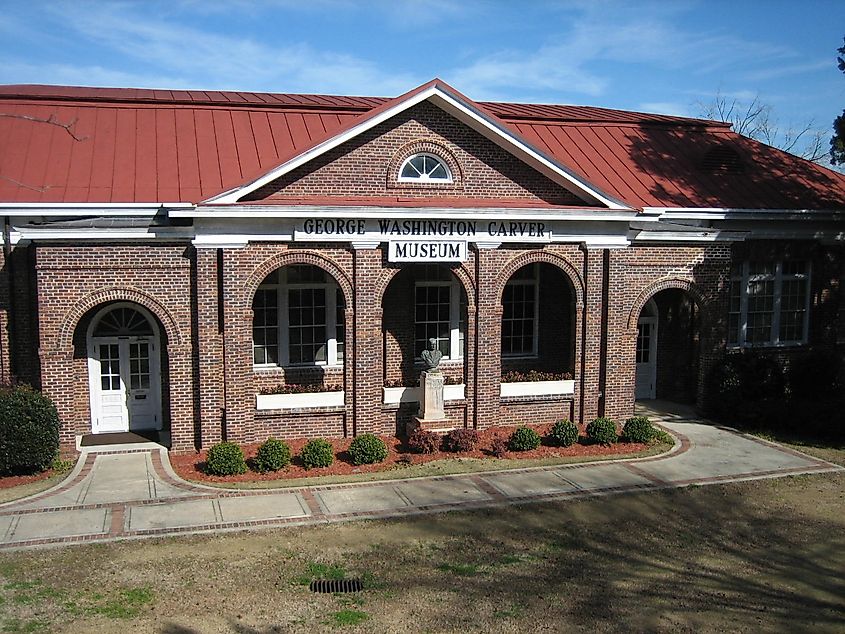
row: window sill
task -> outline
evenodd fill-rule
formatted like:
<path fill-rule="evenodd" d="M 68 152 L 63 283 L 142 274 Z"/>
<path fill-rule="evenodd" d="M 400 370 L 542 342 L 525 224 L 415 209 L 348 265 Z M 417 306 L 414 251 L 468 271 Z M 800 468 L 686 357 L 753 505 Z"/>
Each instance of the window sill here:
<path fill-rule="evenodd" d="M 253 371 L 255 372 L 268 373 L 276 371 L 316 370 L 343 370 L 343 364 L 325 365 L 320 365 L 316 364 L 310 365 L 290 365 L 284 366 L 272 364 L 268 364 L 266 365 L 253 365 Z"/>
<path fill-rule="evenodd" d="M 570 396 L 574 394 L 574 380 L 561 380 L 557 381 L 514 382 L 500 384 L 500 397 L 553 396 Z"/>
<path fill-rule="evenodd" d="M 758 350 L 763 349 L 773 349 L 796 348 L 810 345 L 806 340 L 801 342 L 770 343 L 744 344 L 728 344 L 726 347 L 727 350 L 734 351 L 750 349 L 754 349 Z"/>
<path fill-rule="evenodd" d="M 335 392 L 318 392 L 291 394 L 256 394 L 256 410 L 289 409 L 323 408 L 328 407 L 343 407 L 345 391 L 337 391 Z"/>

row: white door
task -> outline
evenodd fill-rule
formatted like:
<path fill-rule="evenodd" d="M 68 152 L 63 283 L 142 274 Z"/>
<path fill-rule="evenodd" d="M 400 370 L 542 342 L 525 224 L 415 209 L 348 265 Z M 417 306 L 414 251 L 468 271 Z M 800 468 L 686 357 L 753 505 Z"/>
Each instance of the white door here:
<path fill-rule="evenodd" d="M 148 313 L 139 307 L 128 304 L 117 304 L 103 310 L 94 318 L 89 335 L 89 381 L 91 400 L 92 433 L 98 433 L 162 429 L 162 419 L 160 389 L 160 360 L 158 346 L 158 331 Z"/>
<path fill-rule="evenodd" d="M 657 316 L 653 317 L 641 317 L 638 321 L 638 332 L 636 348 L 636 374 L 635 399 L 654 399 L 656 395 L 656 359 L 657 327 Z"/>
<path fill-rule="evenodd" d="M 157 370 L 155 342 L 146 337 L 126 337 L 122 338 L 94 338 L 92 342 L 94 357 L 99 376 L 94 387 L 93 433 L 161 429 L 161 417 L 157 386 L 159 379 Z"/>

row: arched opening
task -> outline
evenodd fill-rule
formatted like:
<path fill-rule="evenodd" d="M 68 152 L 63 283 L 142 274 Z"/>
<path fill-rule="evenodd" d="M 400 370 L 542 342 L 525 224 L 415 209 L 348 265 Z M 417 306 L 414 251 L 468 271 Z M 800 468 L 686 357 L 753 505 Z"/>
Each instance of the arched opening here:
<path fill-rule="evenodd" d="M 700 310 L 693 298 L 687 291 L 679 288 L 669 288 L 657 293 L 643 306 L 637 324 L 635 398 L 640 399 L 661 399 L 686 403 L 695 402 L 699 366 Z"/>
<path fill-rule="evenodd" d="M 394 276 L 382 297 L 383 323 L 384 385 L 396 387 L 417 385 L 422 364 L 420 356 L 429 339 L 434 339 L 442 356 L 440 368 L 450 382 L 464 382 L 464 365 L 466 354 L 467 295 L 463 285 L 447 266 L 436 264 L 415 264 L 406 267 Z"/>
<path fill-rule="evenodd" d="M 92 433 L 151 431 L 162 431 L 164 420 L 162 406 L 162 350 L 160 329 L 154 317 L 142 306 L 128 302 L 117 302 L 97 309 L 88 326 L 86 339 Z"/>
<path fill-rule="evenodd" d="M 267 275 L 258 287 L 252 301 L 253 319 L 253 367 L 257 369 L 274 367 L 314 369 L 343 366 L 346 346 L 345 300 L 342 290 L 333 276 L 318 266 L 303 264 L 291 264 L 276 269 Z"/>
<path fill-rule="evenodd" d="M 503 380 L 535 380 L 529 376 L 520 378 L 533 372 L 545 375 L 542 379 L 572 379 L 575 355 L 575 293 L 571 281 L 561 269 L 549 263 L 535 262 L 521 267 L 508 280 L 502 293 L 501 364 Z"/>

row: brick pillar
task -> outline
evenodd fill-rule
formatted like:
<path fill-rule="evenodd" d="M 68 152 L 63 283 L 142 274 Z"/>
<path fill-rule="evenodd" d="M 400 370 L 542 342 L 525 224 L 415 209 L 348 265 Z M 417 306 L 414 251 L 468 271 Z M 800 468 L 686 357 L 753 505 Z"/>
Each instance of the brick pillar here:
<path fill-rule="evenodd" d="M 631 308 L 628 287 L 631 282 L 624 277 L 625 262 L 620 260 L 624 252 L 617 249 L 608 249 L 607 254 L 609 269 L 604 277 L 609 282 L 606 291 L 608 302 L 607 340 L 606 344 L 604 397 L 605 403 L 604 415 L 622 425 L 626 419 L 633 415 L 635 397 L 636 353 L 637 326 L 635 321 L 632 329 L 627 328 Z"/>
<path fill-rule="evenodd" d="M 247 298 L 244 286 L 245 281 L 238 271 L 238 264 L 241 253 L 240 248 L 223 249 L 222 259 L 223 301 L 223 322 L 227 325 L 222 335 L 225 385 L 225 399 L 222 430 L 223 436 L 226 440 L 243 443 L 254 442 L 255 391 L 252 370 L 252 320 L 251 297 Z"/>
<path fill-rule="evenodd" d="M 175 451 L 191 451 L 194 447 L 194 391 L 196 387 L 193 378 L 193 350 L 190 342 L 184 342 L 176 345 L 168 343 L 167 352 L 169 365 L 170 403 L 171 449 Z"/>
<path fill-rule="evenodd" d="M 222 436 L 224 403 L 223 350 L 223 336 L 224 320 L 220 318 L 220 306 L 218 290 L 219 269 L 218 264 L 218 255 L 223 253 L 217 249 L 199 247 L 196 251 L 196 278 L 195 327 L 197 368 L 195 373 L 197 380 L 195 392 L 195 406 L 198 410 L 198 421 L 194 428 L 194 442 L 197 448 L 207 447 L 221 440 Z"/>
<path fill-rule="evenodd" d="M 90 416 L 87 429 L 78 429 L 78 423 L 75 409 L 74 396 L 78 388 L 75 384 L 78 378 L 72 370 L 73 350 L 40 350 L 40 360 L 42 371 L 42 392 L 54 402 L 60 422 L 59 435 L 60 444 L 63 450 L 75 449 L 76 433 L 90 433 Z"/>
<path fill-rule="evenodd" d="M 502 310 L 501 299 L 497 292 L 499 269 L 495 255 L 498 244 L 478 244 L 476 254 L 476 279 L 477 293 L 475 341 L 475 357 L 476 361 L 472 378 L 475 384 L 474 388 L 475 428 L 483 429 L 499 424 L 500 411 L 501 357 L 501 328 Z M 474 317 L 469 315 L 470 321 Z"/>
<path fill-rule="evenodd" d="M 583 277 L 585 286 L 584 315 L 582 322 L 582 360 L 580 377 L 576 377 L 580 390 L 577 394 L 579 401 L 580 411 L 579 424 L 585 424 L 598 417 L 601 387 L 600 383 L 602 344 L 603 275 L 603 251 L 599 249 L 588 249 L 584 246 L 585 252 Z"/>
<path fill-rule="evenodd" d="M 384 376 L 382 352 L 383 348 L 381 295 L 377 291 L 377 285 L 380 278 L 382 253 L 376 245 L 369 243 L 353 243 L 353 272 L 354 320 L 352 393 L 354 412 L 350 433 L 355 436 L 365 433 L 382 433 L 382 388 Z"/>

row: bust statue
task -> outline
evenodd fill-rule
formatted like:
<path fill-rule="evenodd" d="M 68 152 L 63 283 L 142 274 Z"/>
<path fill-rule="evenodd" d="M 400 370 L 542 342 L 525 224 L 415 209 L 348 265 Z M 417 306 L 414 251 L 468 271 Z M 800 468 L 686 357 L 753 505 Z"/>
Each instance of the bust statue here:
<path fill-rule="evenodd" d="M 442 356 L 442 354 L 437 347 L 437 341 L 433 338 L 429 338 L 426 349 L 421 354 L 422 361 L 425 366 L 426 371 L 438 371 L 438 367 Z"/>

